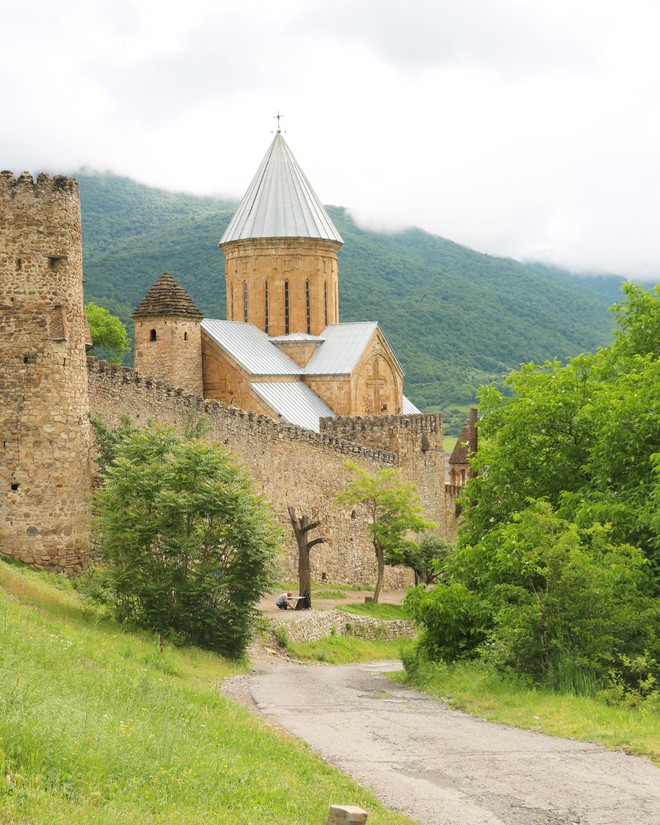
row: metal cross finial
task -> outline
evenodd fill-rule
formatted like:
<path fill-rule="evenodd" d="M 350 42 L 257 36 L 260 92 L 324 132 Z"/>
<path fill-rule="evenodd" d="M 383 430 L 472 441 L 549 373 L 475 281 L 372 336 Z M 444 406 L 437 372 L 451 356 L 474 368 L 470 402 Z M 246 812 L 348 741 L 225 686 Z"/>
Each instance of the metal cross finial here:
<path fill-rule="evenodd" d="M 280 121 L 283 116 L 283 115 L 280 114 L 278 109 L 278 112 L 276 116 L 275 115 L 275 119 L 277 119 L 277 129 L 278 133 L 281 131 L 280 126 Z"/>

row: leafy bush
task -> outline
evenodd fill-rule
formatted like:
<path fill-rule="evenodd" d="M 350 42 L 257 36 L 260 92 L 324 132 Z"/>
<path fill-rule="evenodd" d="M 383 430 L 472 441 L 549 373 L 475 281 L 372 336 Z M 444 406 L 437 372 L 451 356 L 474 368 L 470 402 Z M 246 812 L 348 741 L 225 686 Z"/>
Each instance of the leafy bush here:
<path fill-rule="evenodd" d="M 609 543 L 609 529 L 597 526 L 585 532 L 558 516 L 547 502 L 532 502 L 526 509 L 492 531 L 478 545 L 462 547 L 447 565 L 448 584 L 439 584 L 429 593 L 423 586 L 410 591 L 404 605 L 423 630 L 419 646 L 429 658 L 453 661 L 464 658 L 478 658 L 495 666 L 501 672 L 519 673 L 561 689 L 583 692 L 597 683 L 605 684 L 609 672 L 622 655 L 642 655 L 649 650 L 658 659 L 660 612 L 658 601 L 645 592 L 647 564 L 642 553 L 631 546 Z"/>
<path fill-rule="evenodd" d="M 623 289 L 628 300 L 616 308 L 620 326 L 610 347 L 574 358 L 564 365 L 557 361 L 526 365 L 506 380 L 513 393 L 509 398 L 492 387 L 484 388 L 479 450 L 473 463 L 479 475 L 470 481 L 462 498 L 464 516 L 457 551 L 446 557 L 440 583 L 431 594 L 420 588 L 410 594 L 406 606 L 423 629 L 422 648 L 431 659 L 450 661 L 472 658 L 494 665 L 500 672 L 521 674 L 560 689 L 584 693 L 619 684 L 623 690 L 638 690 L 640 675 L 625 662 L 645 661 L 647 669 L 643 680 L 651 693 L 660 675 L 660 341 L 660 286 L 651 292 L 628 283 Z"/>
<path fill-rule="evenodd" d="M 279 535 L 269 507 L 255 491 L 247 474 L 213 443 L 204 439 L 183 436 L 168 427 L 150 427 L 126 433 L 113 445 L 117 457 L 106 467 L 103 486 L 99 495 L 96 539 L 97 561 L 95 572 L 97 598 L 103 592 L 119 619 L 234 657 L 242 654 L 256 625 L 256 604 L 269 587 Z"/>

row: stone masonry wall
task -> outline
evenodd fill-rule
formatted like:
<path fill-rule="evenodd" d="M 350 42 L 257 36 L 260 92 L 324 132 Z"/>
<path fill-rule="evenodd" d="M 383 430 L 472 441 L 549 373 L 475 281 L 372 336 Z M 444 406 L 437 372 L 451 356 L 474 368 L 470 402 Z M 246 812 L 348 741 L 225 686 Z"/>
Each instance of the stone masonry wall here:
<path fill-rule="evenodd" d="M 444 460 L 442 416 L 438 414 L 420 414 L 416 415 L 325 418 L 321 420 L 321 432 L 371 448 L 394 452 L 397 456 L 402 478 L 413 482 L 417 485 L 427 518 L 436 523 L 438 534 L 451 540 L 455 537 L 453 510 L 448 508 L 444 491 Z"/>
<path fill-rule="evenodd" d="M 287 505 L 293 506 L 297 513 L 320 519 L 321 527 L 312 536 L 325 535 L 327 543 L 315 546 L 311 555 L 312 578 L 320 581 L 373 584 L 377 578 L 374 552 L 368 536 L 366 517 L 357 507 L 353 512 L 333 506 L 335 494 L 346 487 L 352 475 L 342 465 L 348 457 L 370 472 L 397 464 L 396 456 L 389 452 L 351 444 L 332 435 L 325 435 L 279 423 L 269 417 L 226 406 L 218 402 L 187 395 L 183 392 L 141 377 L 131 370 L 89 359 L 89 395 L 92 414 L 102 415 L 111 424 L 117 423 L 120 415 L 126 412 L 135 425 L 145 425 L 149 419 L 182 427 L 192 417 L 204 417 L 209 427 L 209 435 L 238 457 L 257 481 L 264 494 L 272 503 L 286 538 L 286 552 L 281 564 L 282 575 L 291 580 L 297 580 L 297 548 L 287 512 Z M 410 571 L 400 568 L 387 568 L 385 584 L 386 588 L 401 588 L 413 583 Z"/>
<path fill-rule="evenodd" d="M 306 610 L 297 612 L 292 616 L 288 615 L 284 618 L 274 617 L 272 621 L 273 627 L 284 627 L 289 640 L 296 643 L 315 641 L 331 635 L 349 635 L 372 640 L 377 639 L 382 640 L 402 638 L 414 638 L 418 632 L 413 622 L 404 620 L 380 620 L 365 616 L 356 615 L 337 610 L 323 611 Z"/>
<path fill-rule="evenodd" d="M 41 174 L 35 182 L 27 172 L 15 179 L 9 171 L 0 173 L 0 553 L 41 568 L 75 572 L 85 561 L 90 541 L 90 503 L 89 431 L 85 344 L 88 328 L 83 310 L 82 248 L 78 188 L 75 180 Z"/>
<path fill-rule="evenodd" d="M 153 377 L 175 387 L 182 387 L 188 394 L 201 395 L 203 391 L 201 327 L 199 320 L 179 317 L 160 317 L 135 317 L 135 369 L 139 372 Z"/>
<path fill-rule="evenodd" d="M 275 336 L 286 334 L 285 323 L 285 282 L 288 286 L 289 332 L 307 332 L 307 307 L 306 282 L 309 282 L 310 316 L 310 332 L 318 335 L 328 323 L 337 323 L 339 318 L 338 301 L 338 271 L 337 252 L 341 244 L 335 241 L 312 238 L 254 238 L 228 242 L 222 245 L 226 260 L 225 267 L 227 295 L 227 319 L 253 323 L 265 332 L 266 283 L 268 291 L 268 335 Z M 247 318 L 245 317 L 244 284 L 247 285 Z"/>

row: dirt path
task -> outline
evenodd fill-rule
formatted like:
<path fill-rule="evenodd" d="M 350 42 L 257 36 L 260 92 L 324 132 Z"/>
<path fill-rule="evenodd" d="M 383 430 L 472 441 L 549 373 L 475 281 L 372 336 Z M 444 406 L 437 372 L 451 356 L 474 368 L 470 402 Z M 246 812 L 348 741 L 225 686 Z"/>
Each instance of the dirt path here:
<path fill-rule="evenodd" d="M 660 771 L 647 760 L 609 752 L 596 745 L 551 737 L 483 721 L 452 711 L 438 701 L 389 681 L 380 672 L 399 663 L 326 667 L 261 662 L 261 670 L 228 682 L 228 692 L 239 698 L 251 698 L 258 712 L 309 743 L 316 752 L 374 792 L 386 805 L 425 825 L 660 825 Z"/>

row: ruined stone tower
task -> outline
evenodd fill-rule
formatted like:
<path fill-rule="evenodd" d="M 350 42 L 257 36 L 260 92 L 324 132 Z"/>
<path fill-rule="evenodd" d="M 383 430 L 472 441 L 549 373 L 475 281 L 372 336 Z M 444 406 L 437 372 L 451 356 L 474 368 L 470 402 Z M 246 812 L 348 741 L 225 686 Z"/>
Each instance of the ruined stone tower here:
<path fill-rule="evenodd" d="M 63 177 L 39 176 L 36 183 L 28 172 L 15 179 L 11 172 L 0 173 L 0 473 L 0 553 L 39 567 L 72 572 L 80 567 L 90 548 L 90 491 L 88 397 L 85 345 L 88 336 L 83 306 L 81 219 L 77 181 Z"/>
<path fill-rule="evenodd" d="M 279 130 L 220 243 L 226 259 L 227 320 L 253 323 L 272 337 L 296 333 L 318 335 L 327 325 L 339 322 L 337 253 L 342 243 L 342 239 L 290 151 Z"/>
<path fill-rule="evenodd" d="M 201 334 L 200 323 L 203 318 L 202 314 L 184 289 L 167 271 L 155 283 L 133 313 L 135 324 L 135 368 L 138 373 L 147 375 L 175 387 L 180 387 L 192 395 L 203 396 Z"/>

